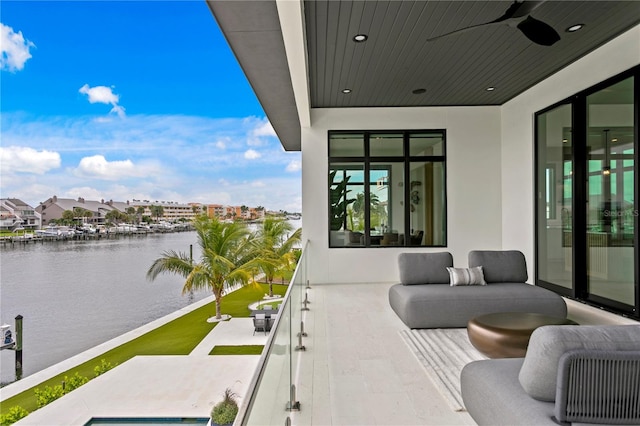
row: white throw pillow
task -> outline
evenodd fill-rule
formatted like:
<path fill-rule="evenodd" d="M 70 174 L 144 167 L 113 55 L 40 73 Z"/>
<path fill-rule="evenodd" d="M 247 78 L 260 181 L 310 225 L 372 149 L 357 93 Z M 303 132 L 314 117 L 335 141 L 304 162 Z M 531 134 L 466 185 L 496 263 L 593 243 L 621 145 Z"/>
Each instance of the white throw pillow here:
<path fill-rule="evenodd" d="M 457 268 L 447 267 L 447 271 L 449 272 L 451 286 L 474 285 L 485 285 L 487 284 L 484 278 L 483 270 L 482 266 L 479 266 L 471 268 Z"/>

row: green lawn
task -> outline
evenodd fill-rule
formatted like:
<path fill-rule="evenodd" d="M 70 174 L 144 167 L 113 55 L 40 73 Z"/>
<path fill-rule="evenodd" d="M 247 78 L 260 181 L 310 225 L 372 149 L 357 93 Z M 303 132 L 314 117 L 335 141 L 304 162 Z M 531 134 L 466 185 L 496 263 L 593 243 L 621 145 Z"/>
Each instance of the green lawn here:
<path fill-rule="evenodd" d="M 264 345 L 224 345 L 216 345 L 208 355 L 261 355 L 264 348 Z"/>
<path fill-rule="evenodd" d="M 0 414 L 6 414 L 11 407 L 18 405 L 30 412 L 37 409 L 36 400 L 34 392 L 35 388 L 60 385 L 65 376 L 72 376 L 77 372 L 82 376 L 94 378 L 94 367 L 100 364 L 103 359 L 112 365 L 121 364 L 138 355 L 188 355 L 217 324 L 207 323 L 207 319 L 215 314 L 215 302 L 212 302 L 143 335 L 42 383 L 34 387 L 1 402 Z M 264 294 L 268 292 L 268 285 L 262 284 L 255 284 L 240 289 L 225 296 L 222 301 L 222 313 L 237 317 L 248 317 L 250 313 L 248 305 L 263 298 Z M 256 352 L 256 348 L 249 349 L 245 348 L 240 350 Z"/>

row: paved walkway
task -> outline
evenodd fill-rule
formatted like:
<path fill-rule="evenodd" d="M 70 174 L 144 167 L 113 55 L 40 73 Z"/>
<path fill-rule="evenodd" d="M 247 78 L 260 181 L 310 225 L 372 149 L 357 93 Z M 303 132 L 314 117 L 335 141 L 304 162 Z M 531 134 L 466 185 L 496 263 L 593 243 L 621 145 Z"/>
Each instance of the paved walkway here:
<path fill-rule="evenodd" d="M 208 417 L 214 404 L 220 400 L 226 388 L 231 388 L 239 397 L 240 404 L 258 364 L 259 355 L 242 355 L 208 356 L 215 345 L 264 345 L 269 337 L 263 333 L 253 333 L 253 323 L 251 318 L 233 318 L 219 324 L 186 356 L 137 356 L 48 405 L 34 412 L 16 424 L 21 425 L 83 425 L 94 417 Z M 214 300 L 212 296 L 82 353 L 0 389 L 0 399 L 4 400 L 45 380 L 99 355 Z"/>

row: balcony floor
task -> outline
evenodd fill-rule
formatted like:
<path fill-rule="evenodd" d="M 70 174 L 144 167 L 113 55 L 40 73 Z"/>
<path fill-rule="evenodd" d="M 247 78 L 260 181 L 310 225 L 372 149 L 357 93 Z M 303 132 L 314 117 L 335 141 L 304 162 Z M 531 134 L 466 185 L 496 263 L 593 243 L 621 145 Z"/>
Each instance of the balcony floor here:
<path fill-rule="evenodd" d="M 297 397 L 301 403 L 301 411 L 292 415 L 293 424 L 326 425 L 469 425 L 476 424 L 466 412 L 454 412 L 434 386 L 423 369 L 400 336 L 399 331 L 408 329 L 390 308 L 387 295 L 390 284 L 328 284 L 314 286 L 309 290 L 310 310 L 305 313 L 305 330 L 309 335 L 303 342 L 307 350 L 301 354 L 302 364 L 300 371 L 308 371 L 307 376 L 301 378 Z"/>
<path fill-rule="evenodd" d="M 298 398 L 302 409 L 291 416 L 293 424 L 316 425 L 475 425 L 468 413 L 453 411 L 432 383 L 428 376 L 402 339 L 399 332 L 408 329 L 392 310 L 388 302 L 388 289 L 392 284 L 316 284 L 308 291 L 309 311 L 304 313 L 305 331 L 309 334 L 303 341 L 307 351 L 300 353 L 302 375 L 298 381 Z M 567 299 L 568 317 L 582 324 L 637 324 L 637 322 Z"/>

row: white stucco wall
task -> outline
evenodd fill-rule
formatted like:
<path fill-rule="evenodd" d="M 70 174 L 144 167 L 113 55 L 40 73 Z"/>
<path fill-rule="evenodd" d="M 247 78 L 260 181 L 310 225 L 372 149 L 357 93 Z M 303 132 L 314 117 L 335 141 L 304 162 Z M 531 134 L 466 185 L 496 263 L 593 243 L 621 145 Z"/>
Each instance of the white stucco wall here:
<path fill-rule="evenodd" d="M 541 110 L 635 66 L 640 64 L 640 26 L 636 26 L 619 37 L 557 73 L 505 104 L 501 107 L 502 175 L 502 248 L 507 249 L 517 249 L 523 251 L 528 261 L 530 282 L 534 276 L 535 243 L 534 234 L 534 114 Z"/>
<path fill-rule="evenodd" d="M 315 283 L 361 282 L 391 282 L 398 281 L 397 254 L 404 251 L 451 251 L 455 266 L 467 267 L 467 253 L 474 249 L 517 249 L 524 253 L 528 262 L 530 283 L 534 276 L 534 206 L 533 133 L 534 113 L 640 63 L 640 25 L 636 27 L 500 107 L 385 108 L 365 109 L 316 109 L 311 111 L 311 126 L 302 129 L 304 239 L 310 239 L 309 279 Z M 327 135 L 328 130 L 381 130 L 386 129 L 447 129 L 447 169 L 448 243 L 446 248 L 385 248 L 352 249 L 328 248 Z"/>
<path fill-rule="evenodd" d="M 467 266 L 467 253 L 473 249 L 499 249 L 502 243 L 501 226 L 500 120 L 498 107 L 447 107 L 440 108 L 312 109 L 312 128 L 303 129 L 302 137 L 304 238 L 310 240 L 309 280 L 316 283 L 359 282 L 389 282 L 398 280 L 397 254 L 406 251 L 449 251 L 453 254 L 455 266 Z M 386 129 L 446 129 L 448 230 L 448 246 L 444 248 L 328 248 L 328 194 L 327 184 L 328 130 L 382 130 Z"/>

